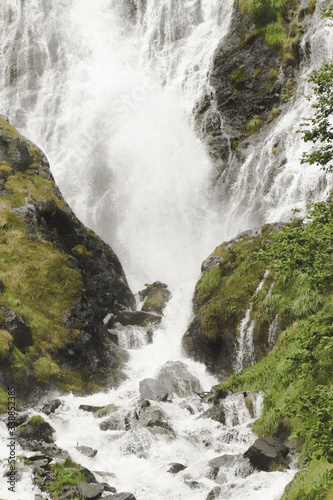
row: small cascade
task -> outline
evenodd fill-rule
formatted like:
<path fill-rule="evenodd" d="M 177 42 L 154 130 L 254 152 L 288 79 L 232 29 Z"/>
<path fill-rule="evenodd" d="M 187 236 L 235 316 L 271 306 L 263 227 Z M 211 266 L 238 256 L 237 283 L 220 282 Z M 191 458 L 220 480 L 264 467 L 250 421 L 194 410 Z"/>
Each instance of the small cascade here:
<path fill-rule="evenodd" d="M 254 321 L 250 319 L 253 305 L 251 302 L 248 308 L 243 319 L 240 324 L 238 336 L 238 346 L 235 364 L 235 372 L 239 373 L 245 368 L 249 366 L 254 363 L 254 348 L 253 339 Z M 255 293 L 259 292 L 262 288 L 267 277 L 268 277 L 269 271 L 266 271 L 262 280 L 256 289 Z"/>
<path fill-rule="evenodd" d="M 272 323 L 270 324 L 268 332 L 268 346 L 271 351 L 274 347 L 276 343 L 280 330 L 280 322 L 279 315 L 276 315 Z"/>
<path fill-rule="evenodd" d="M 113 328 L 117 335 L 119 346 L 127 350 L 139 349 L 143 347 L 148 344 L 150 338 L 149 331 L 147 331 L 147 328 L 136 326 L 129 325 L 125 326 L 118 324 Z"/>

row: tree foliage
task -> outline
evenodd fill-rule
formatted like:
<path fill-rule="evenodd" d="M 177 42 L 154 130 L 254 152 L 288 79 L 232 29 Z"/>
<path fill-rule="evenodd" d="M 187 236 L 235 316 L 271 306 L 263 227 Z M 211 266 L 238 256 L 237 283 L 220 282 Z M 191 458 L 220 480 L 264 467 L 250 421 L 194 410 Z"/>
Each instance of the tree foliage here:
<path fill-rule="evenodd" d="M 316 99 L 312 106 L 315 111 L 314 116 L 305 120 L 302 125 L 302 137 L 305 142 L 312 142 L 314 145 L 311 151 L 303 154 L 302 163 L 318 164 L 327 172 L 333 172 L 333 62 L 324 65 L 320 70 L 314 71 L 309 80 L 313 85 L 313 92 Z"/>

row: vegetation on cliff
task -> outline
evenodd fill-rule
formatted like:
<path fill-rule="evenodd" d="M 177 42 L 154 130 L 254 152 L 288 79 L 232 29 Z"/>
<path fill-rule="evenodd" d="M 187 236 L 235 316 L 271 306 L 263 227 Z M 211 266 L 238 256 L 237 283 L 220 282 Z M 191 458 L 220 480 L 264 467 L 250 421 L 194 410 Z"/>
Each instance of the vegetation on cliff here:
<path fill-rule="evenodd" d="M 110 248 L 76 219 L 55 185 L 44 154 L 15 130 L 9 123 L 1 118 L 0 123 L 0 347 L 1 371 L 7 382 L 19 383 L 19 396 L 26 396 L 38 387 L 47 388 L 54 386 L 63 390 L 88 391 L 116 382 L 117 370 L 121 365 L 119 350 L 109 339 L 102 319 L 110 312 L 116 312 L 117 307 L 131 307 L 134 302 L 119 261 Z"/>

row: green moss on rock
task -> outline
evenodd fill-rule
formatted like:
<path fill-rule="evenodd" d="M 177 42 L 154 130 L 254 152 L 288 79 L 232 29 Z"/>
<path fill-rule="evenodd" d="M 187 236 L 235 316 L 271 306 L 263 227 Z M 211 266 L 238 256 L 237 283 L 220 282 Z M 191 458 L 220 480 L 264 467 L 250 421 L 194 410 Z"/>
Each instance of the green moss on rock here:
<path fill-rule="evenodd" d="M 49 383 L 51 379 L 57 378 L 59 376 L 60 370 L 56 363 L 51 359 L 47 357 L 42 357 L 35 361 L 33 367 L 35 376 L 37 381 L 47 384 Z"/>
<path fill-rule="evenodd" d="M 13 343 L 13 338 L 11 334 L 5 330 L 0 330 L 0 358 L 5 358 L 8 354 Z"/>

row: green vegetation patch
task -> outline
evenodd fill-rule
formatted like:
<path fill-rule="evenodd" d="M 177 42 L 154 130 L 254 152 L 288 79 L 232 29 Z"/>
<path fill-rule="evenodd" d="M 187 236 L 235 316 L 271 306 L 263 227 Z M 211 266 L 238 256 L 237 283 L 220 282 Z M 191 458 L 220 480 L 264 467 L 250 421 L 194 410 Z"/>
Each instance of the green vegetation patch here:
<path fill-rule="evenodd" d="M 242 13 L 247 12 L 257 29 L 256 34 L 262 34 L 268 44 L 275 45 L 284 44 L 287 39 L 287 35 L 286 30 L 283 24 L 283 13 L 284 7 L 288 0 L 238 0 Z"/>
<path fill-rule="evenodd" d="M 249 120 L 246 125 L 247 136 L 254 134 L 259 131 L 259 130 L 263 124 L 263 122 L 260 118 L 256 117 Z"/>
<path fill-rule="evenodd" d="M 243 87 L 245 83 L 245 76 L 244 71 L 242 68 L 234 70 L 230 75 L 230 78 L 231 80 L 234 84 L 236 88 L 241 90 Z"/>
<path fill-rule="evenodd" d="M 79 467 L 80 466 L 73 462 L 69 459 L 66 459 L 64 463 L 56 463 L 50 466 L 52 474 L 55 476 L 56 480 L 50 483 L 49 479 L 46 483 L 44 487 L 46 491 L 50 493 L 52 498 L 55 499 L 59 498 L 59 497 L 66 492 L 64 486 L 72 485 L 73 486 L 77 485 L 80 482 L 85 481 L 84 475 L 80 472 Z"/>
<path fill-rule="evenodd" d="M 23 352 L 17 348 L 10 333 L 0 330 L 0 357 L 9 359 L 13 376 L 18 379 L 33 373 L 39 382 L 46 382 L 57 378 L 60 370 L 55 361 L 50 358 L 51 353 L 55 358 L 57 350 L 71 341 L 68 330 L 64 326 L 64 317 L 72 311 L 76 300 L 83 288 L 81 276 L 79 272 L 69 267 L 68 260 L 70 256 L 62 253 L 49 242 L 43 239 L 43 234 L 36 234 L 32 240 L 22 219 L 12 210 L 24 206 L 26 203 L 54 199 L 61 208 L 64 201 L 56 196 L 53 181 L 37 175 L 30 170 L 23 173 L 10 169 L 10 165 L 6 164 L 0 167 L 8 175 L 5 179 L 5 187 L 8 194 L 0 196 L 0 259 L 1 305 L 16 312 L 31 330 L 34 344 Z M 0 120 L 0 133 L 4 129 L 8 140 L 19 137 L 14 129 Z M 36 159 L 40 154 L 36 147 Z"/>
<path fill-rule="evenodd" d="M 0 330 L 0 358 L 5 358 L 7 355 L 13 343 L 13 338 L 11 334 L 8 331 L 4 330 Z"/>
<path fill-rule="evenodd" d="M 41 382 L 46 384 L 50 382 L 50 380 L 59 376 L 60 371 L 57 365 L 51 358 L 45 357 L 41 357 L 34 363 L 33 367 L 35 376 L 37 381 Z"/>

